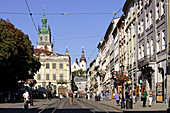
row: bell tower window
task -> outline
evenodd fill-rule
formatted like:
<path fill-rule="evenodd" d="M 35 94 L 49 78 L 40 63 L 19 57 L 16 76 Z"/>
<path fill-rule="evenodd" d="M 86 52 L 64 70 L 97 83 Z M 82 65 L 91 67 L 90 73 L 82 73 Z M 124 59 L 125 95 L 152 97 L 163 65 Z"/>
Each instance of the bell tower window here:
<path fill-rule="evenodd" d="M 42 39 L 42 35 L 40 38 L 40 41 L 42 41 L 43 37 Z"/>

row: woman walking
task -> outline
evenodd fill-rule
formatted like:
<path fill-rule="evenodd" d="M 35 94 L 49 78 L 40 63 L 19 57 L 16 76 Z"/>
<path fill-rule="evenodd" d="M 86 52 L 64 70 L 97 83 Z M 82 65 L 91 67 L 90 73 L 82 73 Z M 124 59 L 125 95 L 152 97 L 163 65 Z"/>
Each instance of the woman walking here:
<path fill-rule="evenodd" d="M 152 104 L 153 94 L 151 89 L 148 95 L 149 97 L 149 106 L 150 108 Z"/>
<path fill-rule="evenodd" d="M 115 96 L 116 102 L 118 107 L 120 104 L 119 105 L 120 98 L 120 94 L 118 92 Z"/>

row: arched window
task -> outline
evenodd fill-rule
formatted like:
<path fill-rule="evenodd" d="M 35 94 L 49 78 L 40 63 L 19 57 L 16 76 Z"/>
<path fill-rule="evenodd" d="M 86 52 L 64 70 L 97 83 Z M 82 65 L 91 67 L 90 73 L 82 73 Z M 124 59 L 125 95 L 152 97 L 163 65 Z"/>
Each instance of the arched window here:
<path fill-rule="evenodd" d="M 42 41 L 43 37 L 42 39 L 42 35 L 40 38 L 40 41 Z"/>
<path fill-rule="evenodd" d="M 47 42 L 48 37 L 46 35 L 45 39 Z"/>

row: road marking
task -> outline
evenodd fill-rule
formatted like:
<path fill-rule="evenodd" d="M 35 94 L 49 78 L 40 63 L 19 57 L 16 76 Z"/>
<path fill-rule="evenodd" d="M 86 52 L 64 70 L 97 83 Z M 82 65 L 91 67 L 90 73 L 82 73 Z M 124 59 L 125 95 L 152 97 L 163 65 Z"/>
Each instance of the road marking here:
<path fill-rule="evenodd" d="M 38 112 L 38 113 L 42 113 L 45 109 L 59 101 L 60 100 L 53 102 L 53 103 L 46 106 L 45 108 Z"/>

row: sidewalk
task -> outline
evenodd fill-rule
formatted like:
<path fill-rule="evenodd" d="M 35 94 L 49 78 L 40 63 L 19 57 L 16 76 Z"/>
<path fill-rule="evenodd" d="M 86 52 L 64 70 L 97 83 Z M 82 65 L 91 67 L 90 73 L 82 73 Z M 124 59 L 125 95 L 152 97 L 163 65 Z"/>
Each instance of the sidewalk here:
<path fill-rule="evenodd" d="M 0 103 L 0 112 L 8 112 L 13 113 L 11 112 L 15 113 L 13 112 L 18 113 L 25 112 L 24 107 L 24 102 L 19 102 L 15 103 Z M 53 99 L 51 99 L 51 101 L 47 99 L 47 100 L 44 101 L 43 99 L 34 99 L 33 102 L 33 106 L 29 106 L 29 111 L 32 110 L 30 111 L 35 111 L 36 113 L 41 110 L 44 109 L 51 104 L 52 104 L 58 100 L 55 98 Z"/>
<path fill-rule="evenodd" d="M 116 101 L 116 100 L 111 99 L 113 100 L 105 100 L 99 101 L 95 101 L 94 98 L 91 98 L 91 101 L 94 101 L 107 106 L 114 108 L 121 111 L 167 111 L 167 104 L 163 103 L 157 103 L 153 102 L 152 105 L 152 107 L 148 107 L 149 103 L 148 105 L 148 100 L 146 104 L 148 106 L 144 108 L 141 106 L 143 105 L 143 101 L 137 101 L 137 103 L 135 104 L 133 104 L 133 109 L 128 109 L 124 108 L 126 109 L 121 109 L 121 106 L 117 106 Z"/>

